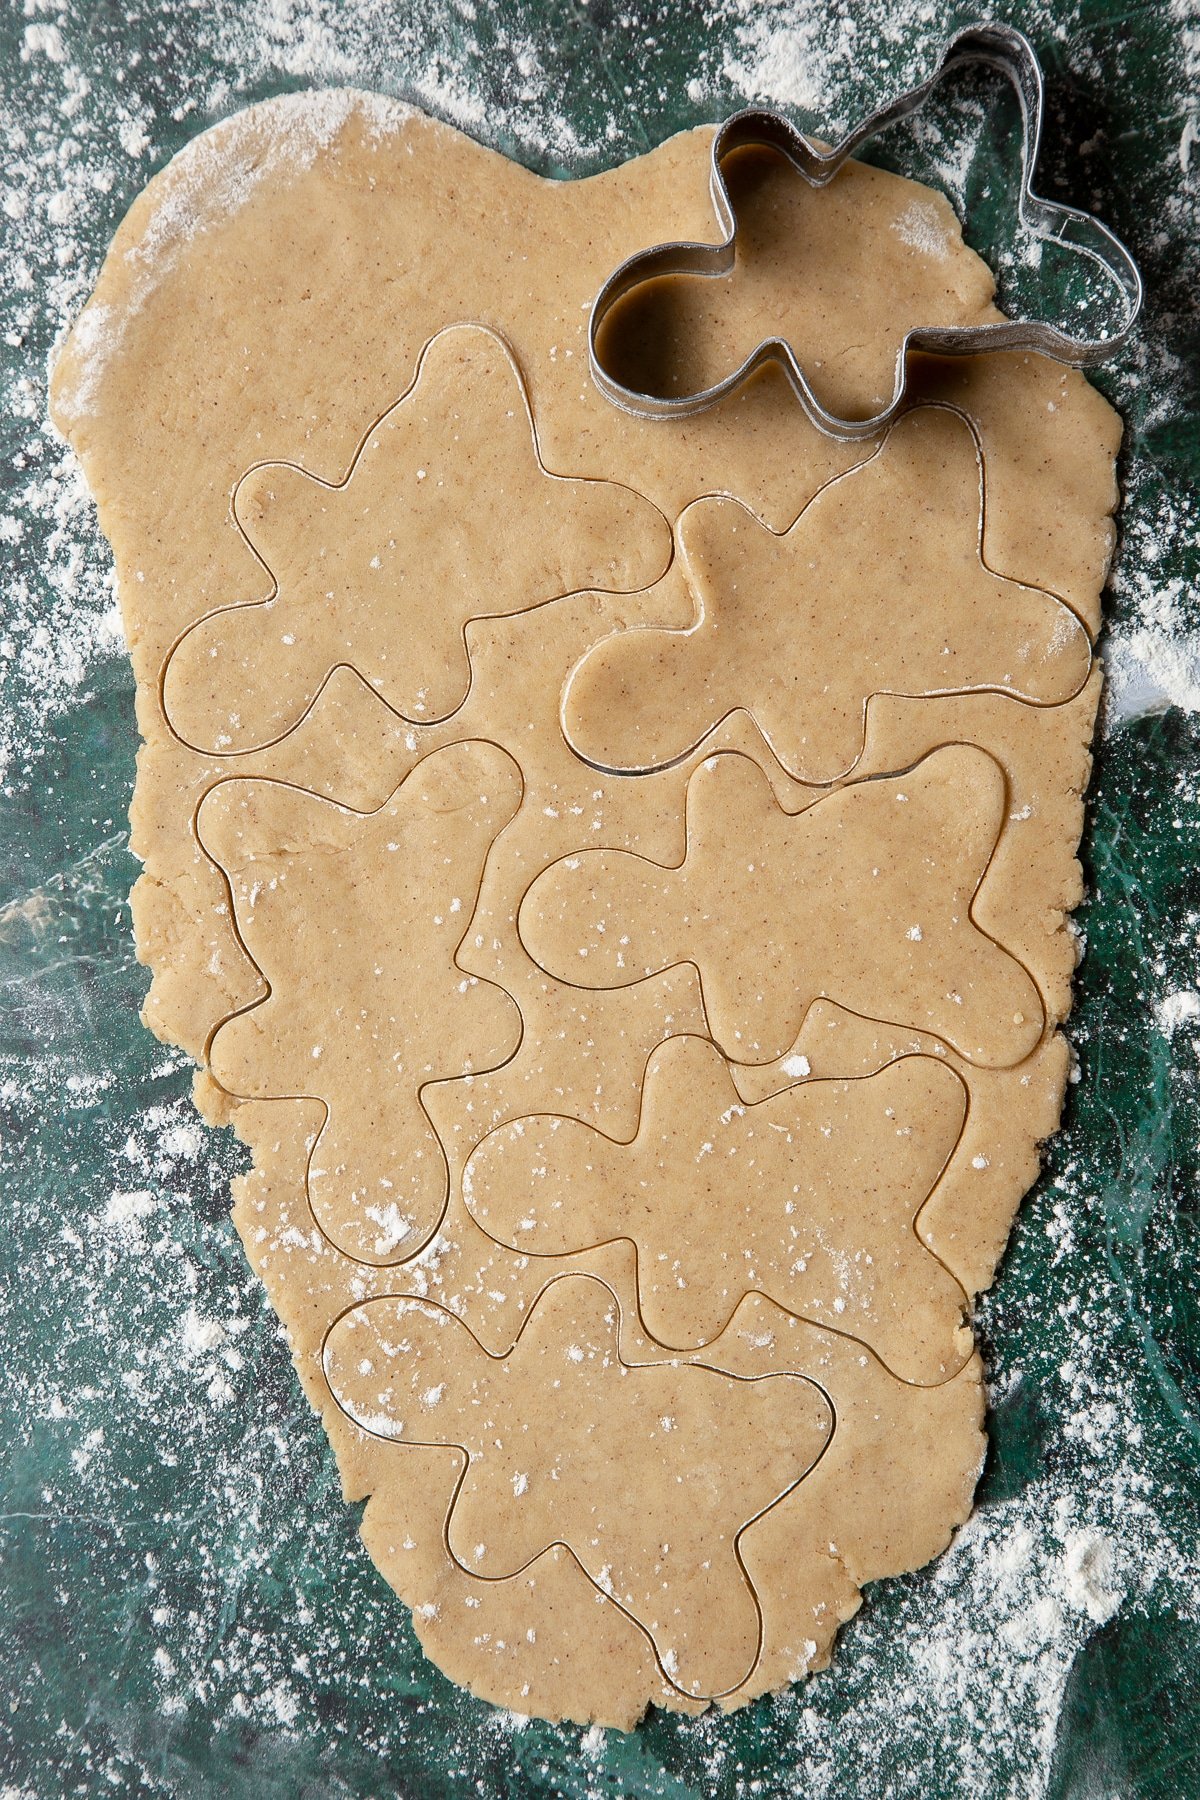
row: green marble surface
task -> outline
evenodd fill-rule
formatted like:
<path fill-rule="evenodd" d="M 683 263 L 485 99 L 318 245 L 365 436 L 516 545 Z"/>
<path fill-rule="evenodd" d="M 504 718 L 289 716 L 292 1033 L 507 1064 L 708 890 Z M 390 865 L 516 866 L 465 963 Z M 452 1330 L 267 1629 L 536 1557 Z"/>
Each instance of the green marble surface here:
<path fill-rule="evenodd" d="M 1200 1312 L 1197 1231 L 1200 729 L 1196 383 L 1197 210 L 1191 148 L 1200 38 L 1184 4 L 1003 7 L 1044 54 L 1052 100 L 1044 186 L 1103 213 L 1141 258 L 1150 298 L 1139 342 L 1097 379 L 1127 419 L 1123 550 L 1107 603 L 1115 690 L 1090 792 L 1084 956 L 1072 1033 L 1080 1062 L 1066 1120 L 977 1321 L 993 1387 L 992 1445 L 975 1519 L 937 1566 L 871 1589 L 828 1674 L 731 1718 L 690 1722 L 654 1715 L 630 1737 L 521 1723 L 461 1694 L 423 1660 L 404 1613 L 363 1554 L 323 1438 L 226 1217 L 239 1150 L 193 1120 L 188 1068 L 137 1023 L 146 978 L 131 954 L 125 814 L 134 775 L 132 683 L 114 626 L 107 554 L 65 453 L 44 423 L 45 357 L 88 291 L 114 226 L 151 171 L 211 121 L 279 90 L 349 82 L 407 96 L 547 173 L 573 174 L 608 165 L 759 93 L 829 131 L 926 70 L 949 26 L 971 16 L 935 5 L 652 4 L 292 4 L 290 0 L 48 5 L 5 2 L 0 24 L 5 139 L 0 543 L 5 560 L 0 656 L 0 1256 L 0 1467 L 0 1795 L 196 1796 L 831 1796 L 848 1800 L 1183 1800 L 1200 1793 Z M 1009 231 L 1014 118 L 989 92 L 968 91 L 915 140 L 888 143 L 889 161 L 947 182 L 1011 285 L 1026 266 Z"/>

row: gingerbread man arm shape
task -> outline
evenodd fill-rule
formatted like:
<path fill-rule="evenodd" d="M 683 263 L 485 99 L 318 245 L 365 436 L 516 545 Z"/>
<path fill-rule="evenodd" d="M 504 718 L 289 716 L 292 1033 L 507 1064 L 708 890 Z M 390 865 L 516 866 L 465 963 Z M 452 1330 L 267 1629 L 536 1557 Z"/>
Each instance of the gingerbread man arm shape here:
<path fill-rule="evenodd" d="M 454 712 L 469 691 L 470 669 L 464 631 L 468 619 L 519 613 L 583 588 L 626 593 L 660 577 L 671 558 L 667 521 L 646 499 L 611 481 L 552 477 L 540 463 L 531 414 L 518 370 L 501 339 L 479 326 L 447 328 L 428 345 L 409 393 L 370 429 L 343 481 L 332 485 L 289 463 L 264 463 L 246 473 L 235 491 L 233 513 L 274 582 L 269 599 L 225 608 L 202 619 L 181 639 L 165 669 L 162 704 L 174 730 L 190 745 L 213 753 L 233 754 L 274 742 L 299 722 L 336 667 L 352 667 L 392 709 L 411 722 L 430 723 Z"/>
<path fill-rule="evenodd" d="M 785 534 L 775 535 L 735 499 L 706 497 L 686 508 L 679 523 L 682 551 L 699 615 L 687 630 L 637 627 L 604 638 L 576 667 L 563 699 L 563 731 L 580 756 L 606 770 L 633 772 L 665 767 L 692 751 L 730 712 L 748 712 L 788 772 L 805 783 L 827 783 L 848 772 L 864 752 L 868 700 L 877 693 L 916 696 L 991 690 L 1044 706 L 1065 702 L 1081 689 L 1091 666 L 1091 641 L 1074 612 L 1051 594 L 993 573 L 983 561 L 984 473 L 978 442 L 965 417 L 950 408 L 925 405 L 902 416 L 873 457 L 823 487 Z"/>
<path fill-rule="evenodd" d="M 532 882 L 520 909 L 520 932 L 532 958 L 557 978 L 594 989 L 627 986 L 682 961 L 698 968 L 711 1036 L 734 1063 L 768 1062 L 789 1051 L 811 1000 L 823 996 L 863 1015 L 935 1033 L 972 1063 L 1009 1067 L 1028 1055 L 1041 1035 L 1044 1015 L 1039 991 L 1021 964 L 976 927 L 969 911 L 1004 824 L 1007 788 L 1003 772 L 990 755 L 968 744 L 938 749 L 901 776 L 865 781 L 834 792 L 794 816 L 781 810 L 759 765 L 739 754 L 716 755 L 694 773 L 687 788 L 685 860 L 672 869 L 623 851 L 593 850 L 559 860 Z"/>
<path fill-rule="evenodd" d="M 426 1082 L 496 1067 L 514 1052 L 520 1037 L 519 1009 L 504 991 L 461 970 L 455 955 L 472 916 L 488 849 L 519 804 L 521 785 L 516 763 L 492 744 L 449 745 L 420 762 L 378 813 L 362 815 L 300 790 L 265 779 L 233 779 L 210 790 L 197 816 L 200 840 L 228 878 L 238 932 L 271 990 L 265 999 L 219 1026 L 209 1047 L 213 1075 L 232 1095 L 257 1098 L 316 1097 L 328 1110 L 308 1171 L 309 1201 L 321 1229 L 344 1253 L 364 1263 L 387 1264 L 415 1255 L 440 1223 L 447 1197 L 446 1159 L 420 1101 Z"/>
<path fill-rule="evenodd" d="M 632 1143 L 618 1143 L 579 1121 L 554 1115 L 526 1118 L 495 1130 L 474 1150 L 463 1181 L 467 1206 L 483 1229 L 517 1250 L 552 1256 L 577 1252 L 622 1235 L 636 1244 L 639 1300 L 647 1331 L 671 1348 L 697 1348 L 717 1338 L 745 1294 L 757 1290 L 795 1314 L 862 1340 L 902 1379 L 934 1384 L 954 1374 L 971 1352 L 961 1288 L 918 1238 L 913 1222 L 955 1148 L 967 1113 L 964 1083 L 949 1067 L 929 1057 L 906 1056 L 864 1080 L 801 1082 L 753 1106 L 742 1104 L 722 1054 L 703 1039 L 677 1036 L 655 1050 L 647 1063 L 641 1121 Z"/>
<path fill-rule="evenodd" d="M 334 1400 L 364 1430 L 403 1442 L 460 1447 L 468 1460 L 446 1524 L 450 1552 L 473 1576 L 511 1578 L 553 1543 L 565 1543 L 594 1582 L 644 1628 L 669 1678 L 687 1694 L 708 1699 L 732 1690 L 752 1669 L 759 1652 L 759 1606 L 737 1557 L 738 1534 L 809 1473 L 832 1436 L 832 1411 L 822 1391 L 804 1377 L 783 1374 L 745 1381 L 698 1362 L 629 1364 L 619 1354 L 619 1306 L 610 1288 L 589 1276 L 557 1278 L 538 1298 L 512 1351 L 499 1359 L 486 1353 L 459 1319 L 436 1306 L 397 1297 L 368 1301 L 342 1316 L 327 1338 L 323 1364 Z"/>

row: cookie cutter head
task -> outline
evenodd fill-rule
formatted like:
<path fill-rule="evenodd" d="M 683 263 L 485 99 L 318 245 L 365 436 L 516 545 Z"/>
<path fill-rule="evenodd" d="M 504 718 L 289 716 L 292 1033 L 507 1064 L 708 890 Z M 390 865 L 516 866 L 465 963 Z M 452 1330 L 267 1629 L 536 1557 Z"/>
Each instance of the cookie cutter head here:
<path fill-rule="evenodd" d="M 822 150 L 779 113 L 762 109 L 742 110 L 720 126 L 712 143 L 710 189 L 723 237 L 720 243 L 672 242 L 635 254 L 609 276 L 594 302 L 589 323 L 589 357 L 593 379 L 608 400 L 625 411 L 644 418 L 679 418 L 697 414 L 731 393 L 765 363 L 780 365 L 813 424 L 828 435 L 846 439 L 871 438 L 894 420 L 904 403 L 909 351 L 961 356 L 996 350 L 1031 350 L 1077 368 L 1093 366 L 1117 354 L 1134 329 L 1142 305 L 1142 280 L 1134 259 L 1112 230 L 1092 214 L 1040 197 L 1032 186 L 1041 140 L 1044 105 L 1043 74 L 1032 46 L 1020 31 L 998 23 L 981 23 L 960 30 L 946 45 L 936 69 L 925 81 L 873 112 L 832 149 Z M 790 342 L 781 337 L 764 338 L 732 373 L 703 390 L 667 396 L 630 389 L 605 363 L 600 346 L 602 327 L 622 298 L 643 284 L 678 275 L 720 277 L 735 268 L 738 224 L 723 171 L 726 160 L 737 151 L 751 146 L 778 150 L 814 188 L 826 187 L 863 142 L 922 107 L 947 72 L 975 63 L 996 68 L 1010 80 L 1019 99 L 1024 127 L 1018 213 L 1021 223 L 1041 239 L 1062 245 L 1095 263 L 1119 298 L 1122 322 L 1110 336 L 1082 338 L 1054 323 L 1036 319 L 1011 319 L 970 326 L 918 326 L 907 332 L 898 350 L 892 400 L 869 418 L 846 418 L 830 412 L 817 397 Z"/>

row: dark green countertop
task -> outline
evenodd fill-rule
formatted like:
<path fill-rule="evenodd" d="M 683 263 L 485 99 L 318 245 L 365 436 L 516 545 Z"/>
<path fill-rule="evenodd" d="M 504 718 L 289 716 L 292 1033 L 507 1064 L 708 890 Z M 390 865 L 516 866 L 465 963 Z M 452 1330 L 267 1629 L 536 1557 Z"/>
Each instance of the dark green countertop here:
<path fill-rule="evenodd" d="M 1035 38 L 1052 99 L 1043 186 L 1096 209 L 1131 241 L 1149 282 L 1145 325 L 1128 355 L 1097 378 L 1126 418 L 1124 548 L 1108 602 L 1113 693 L 1091 794 L 1083 959 L 1072 1035 L 1080 1063 L 1066 1121 L 978 1321 L 993 1388 L 992 1448 L 975 1518 L 934 1567 L 871 1589 L 828 1674 L 729 1719 L 652 1718 L 630 1738 L 515 1721 L 456 1690 L 422 1659 L 404 1613 L 361 1550 L 325 1442 L 226 1217 L 238 1149 L 194 1120 L 186 1064 L 143 1032 L 125 896 L 136 869 L 124 843 L 137 740 L 105 549 L 70 459 L 44 423 L 46 354 L 88 293 L 114 226 L 149 174 L 195 133 L 248 101 L 293 88 L 349 82 L 406 96 L 546 173 L 603 167 L 758 95 L 831 132 L 926 70 L 961 10 L 914 4 L 679 3 L 229 0 L 23 6 L 10 0 L 0 20 L 6 166 L 0 175 L 4 600 L 0 642 L 0 1108 L 4 1491 L 0 1509 L 0 1796 L 279 1796 L 790 1796 L 849 1800 L 1184 1800 L 1200 1792 L 1200 1302 L 1197 1291 L 1198 1055 L 1200 1051 L 1200 669 L 1198 372 L 1200 17 L 1181 4 L 999 7 Z M 894 163 L 951 183 L 981 245 L 1013 280 L 1025 265 L 1007 238 L 1013 116 L 968 91 L 919 137 L 888 144 Z"/>

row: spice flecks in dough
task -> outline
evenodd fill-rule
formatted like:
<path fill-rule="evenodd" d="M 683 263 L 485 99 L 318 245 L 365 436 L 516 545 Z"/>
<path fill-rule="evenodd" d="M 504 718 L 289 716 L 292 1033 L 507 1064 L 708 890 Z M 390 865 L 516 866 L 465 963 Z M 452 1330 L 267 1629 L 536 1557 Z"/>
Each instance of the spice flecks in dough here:
<path fill-rule="evenodd" d="M 470 673 L 464 630 L 467 621 L 534 608 L 583 588 L 628 592 L 656 579 L 670 559 L 668 524 L 643 497 L 616 483 L 554 477 L 541 465 L 524 388 L 512 356 L 494 333 L 466 325 L 445 331 L 426 348 L 412 390 L 369 430 L 345 478 L 333 484 L 287 462 L 264 462 L 244 475 L 234 492 L 234 516 L 274 584 L 269 599 L 219 610 L 186 634 L 166 665 L 163 705 L 176 731 L 197 747 L 229 753 L 273 743 L 303 717 L 336 667 L 351 666 L 389 706 L 409 721 L 428 722 L 452 714 L 468 693 Z"/>

